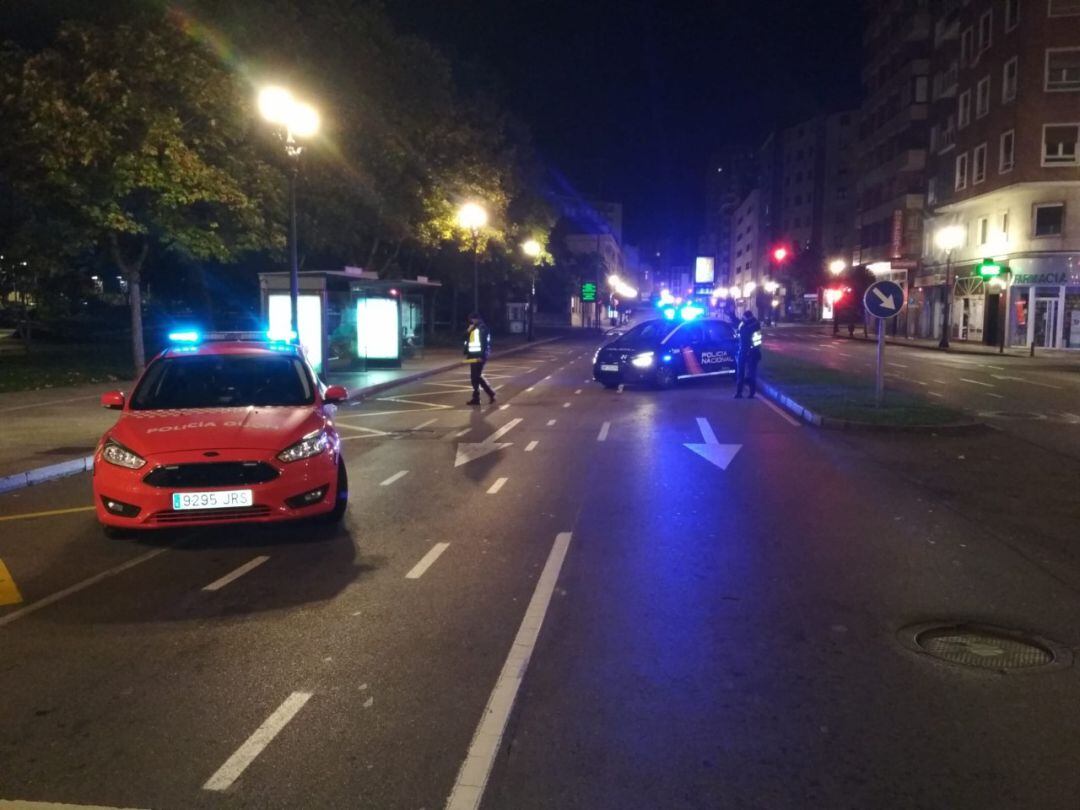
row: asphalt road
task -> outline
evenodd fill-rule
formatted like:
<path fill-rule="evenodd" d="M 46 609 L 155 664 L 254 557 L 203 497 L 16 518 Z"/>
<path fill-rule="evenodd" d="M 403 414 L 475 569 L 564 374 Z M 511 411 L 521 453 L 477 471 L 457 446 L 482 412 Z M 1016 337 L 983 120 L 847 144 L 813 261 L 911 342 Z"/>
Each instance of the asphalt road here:
<path fill-rule="evenodd" d="M 593 343 L 583 339 L 547 345 L 489 366 L 500 405 L 470 409 L 462 372 L 434 377 L 342 411 L 352 492 L 349 515 L 340 530 L 303 526 L 179 532 L 137 542 L 105 540 L 93 523 L 85 475 L 0 497 L 0 554 L 23 599 L 0 610 L 0 801 L 138 808 L 534 808 L 1075 808 L 1080 785 L 1075 714 L 1080 686 L 1073 667 L 1011 675 L 950 665 L 912 651 L 899 639 L 902 628 L 922 622 L 976 620 L 1034 632 L 1071 649 L 1080 645 L 1079 565 L 1071 552 L 1078 464 L 1067 458 L 1049 469 L 1039 449 L 1019 437 L 864 439 L 802 428 L 761 400 L 733 400 L 730 381 L 615 393 L 588 382 Z M 1011 455 L 1028 476 L 1023 493 L 1065 487 L 1035 534 L 1018 531 L 972 496 L 969 470 L 941 458 Z"/>

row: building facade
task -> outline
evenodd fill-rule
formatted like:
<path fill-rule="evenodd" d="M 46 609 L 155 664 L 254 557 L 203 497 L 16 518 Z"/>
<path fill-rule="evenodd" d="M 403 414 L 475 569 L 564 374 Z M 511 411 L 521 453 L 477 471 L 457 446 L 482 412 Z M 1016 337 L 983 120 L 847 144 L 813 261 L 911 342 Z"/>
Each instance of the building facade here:
<path fill-rule="evenodd" d="M 867 25 L 863 40 L 864 57 L 863 82 L 865 94 L 860 114 L 856 222 L 859 240 L 852 263 L 869 268 L 879 278 L 895 280 L 909 290 L 918 274 L 923 246 L 923 230 L 929 134 L 932 10 L 941 0 L 866 0 Z M 890 322 L 890 328 L 899 333 L 909 333 L 924 303 L 911 295 L 908 308 Z"/>
<path fill-rule="evenodd" d="M 927 201 L 929 210 L 923 248 L 925 268 L 916 281 L 916 294 L 925 302 L 917 333 L 938 338 L 947 323 L 950 340 L 1051 348 L 1080 348 L 1080 0 L 943 0 L 934 23 L 934 94 Z M 988 258 L 1010 269 L 998 279 L 983 281 L 977 266 Z M 955 245 L 950 250 L 934 236 L 952 228 Z"/>

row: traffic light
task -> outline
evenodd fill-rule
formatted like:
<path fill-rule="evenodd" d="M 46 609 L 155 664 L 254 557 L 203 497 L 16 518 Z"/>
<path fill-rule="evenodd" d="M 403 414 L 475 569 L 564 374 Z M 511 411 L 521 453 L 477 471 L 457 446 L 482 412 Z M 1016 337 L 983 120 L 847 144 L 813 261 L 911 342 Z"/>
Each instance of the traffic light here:
<path fill-rule="evenodd" d="M 778 263 L 782 263 L 787 259 L 789 252 L 787 248 L 783 246 L 778 246 L 773 250 L 772 255 L 773 259 Z"/>

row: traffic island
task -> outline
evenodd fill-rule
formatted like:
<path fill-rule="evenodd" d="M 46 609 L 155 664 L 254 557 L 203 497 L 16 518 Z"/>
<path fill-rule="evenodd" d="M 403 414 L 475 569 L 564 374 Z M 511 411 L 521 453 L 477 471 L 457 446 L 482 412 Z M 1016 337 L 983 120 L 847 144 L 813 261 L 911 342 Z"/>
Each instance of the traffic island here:
<path fill-rule="evenodd" d="M 887 391 L 880 407 L 876 406 L 873 382 L 850 373 L 807 363 L 770 352 L 762 363 L 764 379 L 758 384 L 764 394 L 803 421 L 821 428 L 840 430 L 859 430 L 883 432 L 961 433 L 986 429 L 986 425 L 970 418 L 961 411 L 932 403 L 914 394 L 892 390 Z"/>

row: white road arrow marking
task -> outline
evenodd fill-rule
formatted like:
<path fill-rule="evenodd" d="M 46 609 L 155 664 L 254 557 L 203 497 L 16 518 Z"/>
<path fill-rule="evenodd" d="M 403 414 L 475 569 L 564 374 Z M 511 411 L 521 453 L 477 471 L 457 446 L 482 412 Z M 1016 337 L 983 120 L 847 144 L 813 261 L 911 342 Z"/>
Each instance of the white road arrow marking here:
<path fill-rule="evenodd" d="M 882 306 L 887 309 L 896 310 L 896 305 L 892 296 L 887 296 L 879 289 L 875 287 L 873 291 L 875 295 L 879 300 Z"/>
<path fill-rule="evenodd" d="M 485 456 L 491 453 L 511 446 L 512 442 L 499 442 L 498 440 L 521 422 L 521 417 L 510 421 L 482 442 L 478 443 L 458 443 L 454 467 L 458 467 Z"/>
<path fill-rule="evenodd" d="M 743 445 L 737 444 L 723 444 L 719 443 L 712 428 L 707 419 L 698 417 L 697 422 L 704 439 L 704 444 L 692 443 L 684 443 L 686 447 L 721 469 L 725 471 Z"/>

